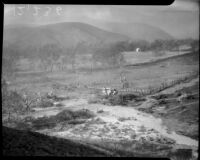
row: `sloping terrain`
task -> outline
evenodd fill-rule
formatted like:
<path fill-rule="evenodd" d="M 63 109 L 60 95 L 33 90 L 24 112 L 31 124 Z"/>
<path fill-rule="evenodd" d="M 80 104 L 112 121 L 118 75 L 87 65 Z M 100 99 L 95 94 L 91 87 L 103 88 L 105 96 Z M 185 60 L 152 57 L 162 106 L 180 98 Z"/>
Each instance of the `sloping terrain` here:
<path fill-rule="evenodd" d="M 199 95 L 198 91 L 199 85 L 198 69 L 199 59 L 199 53 L 195 52 L 170 58 L 150 64 L 146 64 L 138 66 L 134 66 L 124 67 L 123 70 L 129 82 L 133 82 L 133 88 L 148 88 L 149 86 L 158 87 L 164 82 L 169 82 L 186 76 L 186 81 L 178 83 L 163 91 L 153 95 L 142 95 L 139 104 L 138 99 L 134 99 L 125 105 L 108 103 L 108 99 L 101 97 L 99 101 L 95 101 L 95 96 L 98 94 L 88 87 L 92 85 L 97 88 L 103 86 L 113 87 L 113 84 L 120 86 L 119 78 L 121 69 L 102 70 L 90 73 L 82 72 L 63 74 L 63 72 L 49 73 L 42 75 L 42 73 L 26 73 L 18 77 L 14 87 L 27 85 L 30 90 L 38 89 L 37 92 L 42 92 L 49 91 L 55 83 L 60 85 L 55 92 L 57 96 L 70 97 L 65 100 L 56 101 L 56 105 L 47 107 L 35 107 L 33 112 L 28 115 L 37 118 L 42 117 L 49 123 L 49 117 L 42 116 L 54 116 L 67 109 L 74 111 L 85 109 L 89 110 L 95 114 L 95 117 L 82 121 L 58 123 L 50 129 L 46 123 L 43 128 L 36 131 L 53 136 L 69 139 L 85 141 L 89 143 L 94 140 L 98 144 L 102 144 L 106 147 L 117 148 L 114 143 L 119 143 L 122 149 L 127 150 L 133 153 L 134 151 L 138 154 L 149 153 L 146 155 L 163 156 L 174 147 L 179 146 L 186 149 L 196 151 L 198 147 L 198 111 Z M 179 100 L 184 93 L 188 95 L 184 98 Z M 191 76 L 191 72 L 196 72 L 195 77 Z M 105 79 L 110 81 L 106 83 Z M 90 99 L 93 100 L 92 104 Z"/>
<path fill-rule="evenodd" d="M 152 57 L 147 60 L 146 61 L 147 62 L 138 62 L 136 59 L 137 63 L 133 64 L 127 64 L 127 66 L 141 66 L 143 67 L 147 65 L 148 66 L 158 65 L 162 65 L 162 63 L 177 63 L 179 65 L 188 65 L 193 64 L 197 62 L 199 62 L 199 52 L 195 51 L 197 52 L 191 52 L 175 53 L 173 56 L 172 54 L 168 56 L 169 55 L 166 55 L 162 57 L 154 58 Z M 142 55 L 139 55 L 138 58 L 142 59 Z M 133 56 L 137 57 L 136 55 Z M 127 57 L 130 58 L 132 57 Z M 144 61 L 146 60 L 142 60 Z"/>
<path fill-rule="evenodd" d="M 60 138 L 46 136 L 46 135 L 34 132 L 18 130 L 9 128 L 8 127 L 4 127 L 2 128 L 3 132 L 3 155 L 6 156 L 108 156 L 106 153 L 79 143 L 64 139 Z"/>
<path fill-rule="evenodd" d="M 47 25 L 35 26 L 32 27 L 28 26 L 17 26 L 19 25 L 11 26 L 5 26 L 4 29 L 4 45 L 9 44 L 13 44 L 23 49 L 29 49 L 30 47 L 38 49 L 47 44 L 55 44 L 59 46 L 61 48 L 66 47 L 64 48 L 72 47 L 76 45 L 81 42 L 85 42 L 87 46 L 102 42 L 111 43 L 120 41 L 129 40 L 130 39 L 126 36 L 120 34 L 107 31 L 98 28 L 88 24 L 76 22 L 66 22 L 62 23 L 52 24 Z"/>
<path fill-rule="evenodd" d="M 169 132 L 167 127 L 162 124 L 162 120 L 160 118 L 156 118 L 149 114 L 139 111 L 132 107 L 122 106 L 117 105 L 113 106 L 108 104 L 88 103 L 86 99 L 82 99 L 78 98 L 80 99 L 75 99 L 60 101 L 58 103 L 62 104 L 61 107 L 57 107 L 55 111 L 55 107 L 43 108 L 35 108 L 35 111 L 32 116 L 37 118 L 45 116 L 43 119 L 46 121 L 38 122 L 38 125 L 42 125 L 42 128 L 37 128 L 36 131 L 47 135 L 65 138 L 80 141 L 84 143 L 93 144 L 104 148 L 110 150 L 110 149 L 116 151 L 119 149 L 125 153 L 119 155 L 133 156 L 136 155 L 141 157 L 142 155 L 151 156 L 166 156 L 172 151 L 174 147 L 179 148 L 184 148 L 188 151 L 192 149 L 196 152 L 198 141 L 174 132 L 175 131 Z M 81 108 L 89 112 L 94 113 L 95 117 L 90 118 L 83 121 L 73 121 L 65 120 L 62 122 L 57 121 L 56 125 L 49 126 L 50 119 L 58 117 L 67 111 L 74 112 L 79 111 Z M 146 108 L 155 104 L 152 97 L 152 100 L 148 100 L 140 105 Z M 120 148 L 114 148 L 115 144 Z M 68 113 L 65 118 L 69 116 Z"/>
<path fill-rule="evenodd" d="M 173 39 L 173 35 L 172 37 L 170 34 L 163 30 L 158 27 L 153 26 L 142 23 L 107 23 L 105 28 L 113 32 L 120 33 L 128 36 L 133 40 L 137 41 L 140 40 L 144 40 L 152 42 L 153 41 L 157 39 L 159 39 L 168 40 Z M 128 26 L 130 27 L 127 27 Z"/>
<path fill-rule="evenodd" d="M 166 90 L 165 90 L 159 94 L 161 96 L 158 100 L 158 104 L 161 109 L 156 110 L 156 107 L 153 113 L 158 114 L 161 116 L 164 121 L 164 124 L 167 125 L 170 130 L 173 130 L 180 134 L 188 136 L 194 139 L 199 139 L 199 128 L 198 124 L 199 120 L 199 77 L 192 81 L 185 83 L 180 84 Z M 181 96 L 186 96 L 180 100 L 179 100 Z"/>

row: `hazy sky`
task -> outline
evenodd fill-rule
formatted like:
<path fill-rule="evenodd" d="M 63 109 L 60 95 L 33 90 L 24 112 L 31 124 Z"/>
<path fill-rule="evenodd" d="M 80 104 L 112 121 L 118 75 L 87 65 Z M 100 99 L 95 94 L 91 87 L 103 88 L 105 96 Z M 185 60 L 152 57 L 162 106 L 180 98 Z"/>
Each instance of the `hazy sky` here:
<path fill-rule="evenodd" d="M 199 33 L 199 8 L 197 0 L 175 0 L 174 4 L 167 6 L 150 6 L 116 5 L 5 5 L 4 16 L 4 24 L 32 24 L 38 25 L 51 23 L 76 21 L 88 23 L 97 26 L 103 27 L 106 23 L 110 22 L 131 23 L 145 23 L 163 29 L 175 37 L 179 38 L 198 37 Z"/>

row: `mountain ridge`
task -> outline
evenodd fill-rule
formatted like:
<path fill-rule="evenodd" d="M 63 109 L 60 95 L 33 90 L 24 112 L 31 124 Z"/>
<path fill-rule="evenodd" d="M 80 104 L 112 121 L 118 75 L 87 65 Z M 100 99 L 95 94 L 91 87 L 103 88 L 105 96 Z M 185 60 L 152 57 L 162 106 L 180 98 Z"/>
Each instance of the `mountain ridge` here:
<path fill-rule="evenodd" d="M 155 41 L 157 39 L 161 39 L 165 40 L 174 39 L 174 37 L 164 30 L 156 26 L 148 25 L 150 24 L 140 23 L 127 23 L 111 22 L 107 22 L 103 27 L 103 28 L 116 33 L 120 33 L 124 35 L 128 35 L 133 41 L 145 40 L 151 42 Z M 127 27 L 128 26 L 130 27 Z"/>
<path fill-rule="evenodd" d="M 60 45 L 69 47 L 77 44 L 78 43 L 83 41 L 89 44 L 93 44 L 98 43 L 102 41 L 106 42 L 111 43 L 119 41 L 125 41 L 130 40 L 128 36 L 126 36 L 116 33 L 109 32 L 88 24 L 77 22 L 66 22 L 62 23 L 58 23 L 45 25 L 33 26 L 34 27 L 28 26 L 6 26 L 4 30 L 4 41 L 7 42 L 14 43 L 18 43 L 22 45 L 37 45 L 35 46 L 41 45 L 46 42 L 51 43 L 55 43 L 56 41 L 61 44 Z"/>

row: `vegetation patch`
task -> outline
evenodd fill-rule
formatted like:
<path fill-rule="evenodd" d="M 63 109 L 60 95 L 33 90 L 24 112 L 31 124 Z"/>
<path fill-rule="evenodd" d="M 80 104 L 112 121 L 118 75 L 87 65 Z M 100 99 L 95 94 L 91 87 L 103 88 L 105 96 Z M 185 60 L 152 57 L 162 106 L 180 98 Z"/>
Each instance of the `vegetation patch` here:
<path fill-rule="evenodd" d="M 91 118 L 95 116 L 93 112 L 87 109 L 80 109 L 82 110 L 73 111 L 69 110 L 65 110 L 61 112 L 56 115 L 55 116 L 56 119 L 61 122 L 61 121 L 65 121 L 75 119 L 87 119 Z"/>
<path fill-rule="evenodd" d="M 95 114 L 92 112 L 86 109 L 80 109 L 82 110 L 73 111 L 69 110 L 65 110 L 61 112 L 54 116 L 46 117 L 44 117 L 38 118 L 32 121 L 32 124 L 33 128 L 38 130 L 43 129 L 50 129 L 56 127 L 58 123 L 66 122 L 68 124 L 72 124 L 74 125 L 84 123 L 86 119 L 92 118 L 95 117 Z"/>
<path fill-rule="evenodd" d="M 59 103 L 55 105 L 57 106 L 55 107 L 63 107 L 65 105 L 61 103 Z"/>
<path fill-rule="evenodd" d="M 97 103 L 109 105 L 115 106 L 116 105 L 120 105 L 125 106 L 129 104 L 130 102 L 133 103 L 137 104 L 138 103 L 142 102 L 146 100 L 144 97 L 138 95 L 132 94 L 117 94 L 119 95 L 104 96 L 98 95 L 94 98 L 88 101 L 88 103 Z"/>
<path fill-rule="evenodd" d="M 44 98 L 38 103 L 37 107 L 45 108 L 49 107 L 53 107 L 54 105 L 52 101 L 48 99 Z"/>
<path fill-rule="evenodd" d="M 46 94 L 45 96 L 47 99 L 51 99 L 51 100 L 59 102 L 60 101 L 68 100 L 71 98 L 67 96 L 68 97 L 60 97 L 56 95 L 50 95 Z"/>
<path fill-rule="evenodd" d="M 131 117 L 126 117 L 128 118 L 123 117 L 119 117 L 118 120 L 122 122 L 127 120 L 131 120 Z"/>
<path fill-rule="evenodd" d="M 52 116 L 50 117 L 40 117 L 32 121 L 32 126 L 34 130 L 47 129 L 51 129 L 55 127 L 56 127 L 57 123 L 56 119 Z"/>

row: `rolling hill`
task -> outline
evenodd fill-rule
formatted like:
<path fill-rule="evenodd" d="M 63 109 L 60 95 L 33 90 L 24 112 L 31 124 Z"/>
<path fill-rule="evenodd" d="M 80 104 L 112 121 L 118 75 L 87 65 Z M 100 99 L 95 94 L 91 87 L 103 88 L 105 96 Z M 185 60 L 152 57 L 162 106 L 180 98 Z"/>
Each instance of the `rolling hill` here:
<path fill-rule="evenodd" d="M 38 49 L 39 48 L 47 44 L 55 44 L 62 48 L 69 48 L 73 46 L 75 46 L 81 42 L 84 42 L 86 46 L 88 46 L 102 42 L 108 43 L 112 43 L 120 41 L 125 41 L 130 39 L 126 36 L 116 33 L 106 31 L 93 26 L 88 24 L 76 22 L 63 22 L 65 23 L 60 23 L 44 25 L 36 26 L 25 26 L 21 25 L 5 26 L 4 29 L 4 44 L 13 44 L 20 47 L 23 50 L 29 49 L 30 47 Z"/>
<path fill-rule="evenodd" d="M 66 48 L 70 48 L 75 46 L 83 42 L 87 52 L 93 45 L 97 45 L 101 43 L 108 44 L 123 41 L 131 41 L 146 40 L 151 42 L 157 39 L 173 39 L 173 37 L 164 31 L 156 27 L 150 26 L 145 24 L 133 23 L 128 24 L 122 23 L 106 23 L 106 28 L 96 24 L 97 27 L 89 24 L 78 22 L 63 22 L 61 23 L 50 24 L 44 25 L 24 25 L 20 24 L 12 25 L 8 25 L 4 26 L 4 46 L 8 46 L 14 48 L 14 50 L 19 49 L 19 53 L 27 54 L 31 55 L 39 53 L 39 50 L 46 45 L 55 45 L 62 49 L 66 53 Z M 80 52 L 84 52 L 82 48 Z"/>
<path fill-rule="evenodd" d="M 173 39 L 173 35 L 172 37 L 170 34 L 156 26 L 157 27 L 142 23 L 120 23 L 114 22 L 116 23 L 106 23 L 106 24 L 103 28 L 113 32 L 122 34 L 128 36 L 133 40 L 135 41 L 144 40 L 151 42 L 157 39 L 161 39 L 166 40 Z"/>

